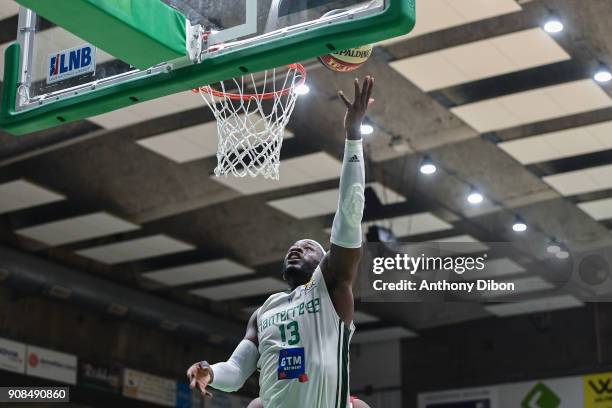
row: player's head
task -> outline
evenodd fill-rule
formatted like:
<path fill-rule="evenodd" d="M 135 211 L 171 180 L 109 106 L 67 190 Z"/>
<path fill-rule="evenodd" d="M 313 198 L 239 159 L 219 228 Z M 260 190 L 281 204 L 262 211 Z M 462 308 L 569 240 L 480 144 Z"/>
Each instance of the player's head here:
<path fill-rule="evenodd" d="M 287 281 L 291 288 L 307 283 L 311 278 L 313 273 L 325 254 L 324 248 L 316 241 L 309 239 L 303 239 L 294 243 L 289 249 L 284 259 L 283 268 L 283 278 Z"/>

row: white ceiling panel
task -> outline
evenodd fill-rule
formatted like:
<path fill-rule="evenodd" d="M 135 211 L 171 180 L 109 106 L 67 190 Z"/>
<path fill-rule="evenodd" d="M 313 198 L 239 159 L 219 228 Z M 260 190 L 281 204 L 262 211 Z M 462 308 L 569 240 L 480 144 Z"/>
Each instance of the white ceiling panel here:
<path fill-rule="evenodd" d="M 498 258 L 500 259 L 486 260 L 485 263 L 485 268 L 481 271 L 475 270 L 467 272 L 462 276 L 464 280 L 491 279 L 525 272 L 526 270 L 520 265 L 508 258 Z"/>
<path fill-rule="evenodd" d="M 539 28 L 534 28 L 488 39 L 445 49 L 438 51 L 391 62 L 389 65 L 425 92 L 501 75 L 570 59 L 569 55 L 545 32 Z"/>
<path fill-rule="evenodd" d="M 375 222 L 374 223 L 391 229 L 397 238 L 446 230 L 451 230 L 453 226 L 440 218 L 430 213 L 426 212 L 416 214 L 391 218 Z"/>
<path fill-rule="evenodd" d="M 543 180 L 564 196 L 568 196 L 604 190 L 612 188 L 612 165 L 604 165 L 563 173 L 543 177 Z"/>
<path fill-rule="evenodd" d="M 218 260 L 208 261 L 148 272 L 143 274 L 142 276 L 164 284 L 170 286 L 174 286 L 202 282 L 255 273 L 253 270 L 231 260 L 227 259 L 220 259 Z"/>
<path fill-rule="evenodd" d="M 24 180 L 18 180 L 0 184 L 0 213 L 4 213 L 23 209 L 53 202 L 64 200 L 66 197 Z"/>
<path fill-rule="evenodd" d="M 513 0 L 428 0 L 416 2 L 417 19 L 415 28 L 412 32 L 404 36 L 396 37 L 379 43 L 379 45 L 388 45 L 425 34 L 489 18 L 520 11 L 521 7 Z"/>
<path fill-rule="evenodd" d="M 253 178 L 249 177 L 242 178 L 232 177 L 212 177 L 213 180 L 233 189 L 243 194 L 247 195 L 282 189 L 324 181 L 339 178 L 340 174 L 341 166 L 340 162 L 336 159 L 328 154 L 323 152 L 318 152 L 282 161 L 280 165 L 280 180 L 269 180 L 262 177 Z"/>
<path fill-rule="evenodd" d="M 288 289 L 287 284 L 280 280 L 268 277 L 269 278 L 263 278 L 222 285 L 193 290 L 189 293 L 215 301 L 220 301 L 273 293 L 280 292 Z"/>
<path fill-rule="evenodd" d="M 105 236 L 140 229 L 138 225 L 126 221 L 104 212 L 90 214 L 47 223 L 26 228 L 14 231 L 18 234 L 44 243 L 50 246 L 56 246 Z"/>
<path fill-rule="evenodd" d="M 603 220 L 612 219 L 612 198 L 606 198 L 604 199 L 596 200 L 587 202 L 579 203 L 578 206 L 580 208 L 594 219 L 598 221 Z"/>
<path fill-rule="evenodd" d="M 431 241 L 451 245 L 445 245 L 443 249 L 458 253 L 464 253 L 483 252 L 489 250 L 488 246 L 482 243 L 473 237 L 469 235 L 459 235 L 450 237 L 442 238 Z"/>
<path fill-rule="evenodd" d="M 498 304 L 485 306 L 485 309 L 496 316 L 502 317 L 527 314 L 572 308 L 583 306 L 583 303 L 571 295 L 561 295 L 559 296 L 547 297 L 520 302 Z"/>
<path fill-rule="evenodd" d="M 4 19 L 10 17 L 19 13 L 19 6 L 15 1 L 11 0 L 1 0 L 0 5 L 0 19 Z"/>
<path fill-rule="evenodd" d="M 545 290 L 552 289 L 555 287 L 552 283 L 546 281 L 539 277 L 525 277 L 527 278 L 515 279 L 505 282 L 510 283 L 510 282 L 514 283 L 515 290 L 505 290 L 490 291 L 478 291 L 482 296 L 488 298 L 494 298 L 503 296 L 507 296 L 515 294 L 523 294 Z M 496 281 L 499 283 L 503 283 L 504 281 Z"/>
<path fill-rule="evenodd" d="M 513 94 L 459 106 L 451 109 L 452 112 L 469 125 L 481 133 L 505 129 L 530 123 L 557 118 L 612 106 L 612 100 L 592 79 L 585 79 Z"/>
<path fill-rule="evenodd" d="M 406 198 L 402 195 L 378 182 L 371 182 L 367 183 L 367 187 L 372 188 L 375 192 L 382 204 L 387 205 L 400 203 L 406 201 Z"/>
<path fill-rule="evenodd" d="M 480 241 L 479 241 L 470 235 L 464 234 L 466 235 L 460 235 L 448 237 L 437 239 L 431 242 L 453 243 L 480 243 Z"/>
<path fill-rule="evenodd" d="M 331 189 L 282 199 L 269 201 L 268 204 L 274 208 L 298 219 L 304 219 L 334 213 L 338 205 L 339 189 Z"/>
<path fill-rule="evenodd" d="M 89 118 L 89 120 L 107 129 L 115 129 L 139 123 L 148 120 L 199 107 L 204 107 L 205 103 L 198 94 L 189 91 L 186 91 L 135 104 L 131 106 Z"/>
<path fill-rule="evenodd" d="M 602 123 L 568 129 L 506 142 L 499 143 L 498 146 L 521 163 L 525 165 L 558 159 L 612 149 L 612 121 Z"/>
<path fill-rule="evenodd" d="M 330 189 L 328 190 L 320 191 L 282 199 L 275 200 L 268 202 L 269 205 L 298 219 L 302 219 L 334 213 L 337 208 L 339 196 L 339 189 Z M 372 188 L 383 204 L 394 204 L 407 201 L 403 196 L 392 190 L 377 182 L 367 183 L 367 186 Z"/>
<path fill-rule="evenodd" d="M 178 163 L 183 163 L 215 155 L 217 150 L 217 123 L 213 121 L 186 128 L 179 129 L 174 131 L 143 139 L 137 141 L 138 144 L 158 154 Z"/>
<path fill-rule="evenodd" d="M 132 261 L 149 258 L 181 252 L 195 248 L 194 246 L 164 235 L 158 235 L 99 246 L 78 251 L 77 254 L 107 264 L 113 264 Z"/>
<path fill-rule="evenodd" d="M 356 331 L 351 341 L 352 344 L 361 344 L 397 340 L 407 338 L 417 337 L 416 333 L 403 327 L 395 326 L 396 327 L 391 327 L 379 329 Z"/>
<path fill-rule="evenodd" d="M 137 141 L 138 144 L 177 163 L 183 163 L 216 155 L 218 143 L 217 122 L 212 121 L 154 136 Z M 285 134 L 284 139 L 292 138 L 294 135 L 289 129 L 285 129 Z"/>

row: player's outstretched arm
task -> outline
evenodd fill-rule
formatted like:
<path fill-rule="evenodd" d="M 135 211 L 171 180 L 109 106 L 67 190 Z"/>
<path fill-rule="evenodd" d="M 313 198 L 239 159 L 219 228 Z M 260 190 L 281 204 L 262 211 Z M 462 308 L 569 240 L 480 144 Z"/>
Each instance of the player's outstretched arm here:
<path fill-rule="evenodd" d="M 322 270 L 336 310 L 341 319 L 348 324 L 352 321 L 354 309 L 352 286 L 356 278 L 361 253 L 362 235 L 361 224 L 365 200 L 364 194 L 365 182 L 365 173 L 361 132 L 361 125 L 369 106 L 373 102 L 371 98 L 374 82 L 374 78 L 367 76 L 360 87 L 359 79 L 355 80 L 355 95 L 352 103 L 340 90 L 339 95 L 346 106 L 347 110 L 344 121 L 346 136 L 345 148 L 340 181 L 340 195 L 338 207 L 333 223 L 331 237 L 331 248 L 323 263 Z"/>
<path fill-rule="evenodd" d="M 226 392 L 233 392 L 239 390 L 250 376 L 255 372 L 258 359 L 259 359 L 257 328 L 257 311 L 255 311 L 249 320 L 244 338 L 236 348 L 228 361 L 218 363 L 211 365 L 205 361 L 195 363 L 188 369 L 187 374 L 192 389 L 197 387 L 204 396 L 212 397 L 212 394 L 206 389 L 209 385 L 214 388 Z"/>

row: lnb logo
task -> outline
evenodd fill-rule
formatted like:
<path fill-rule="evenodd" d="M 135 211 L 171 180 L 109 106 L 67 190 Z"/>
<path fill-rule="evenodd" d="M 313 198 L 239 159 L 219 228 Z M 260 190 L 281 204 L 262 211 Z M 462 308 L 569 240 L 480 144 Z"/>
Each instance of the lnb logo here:
<path fill-rule="evenodd" d="M 57 53 L 49 54 L 48 59 L 48 68 L 47 83 L 52 83 L 80 75 L 95 71 L 95 66 L 96 48 L 89 44 L 85 44 L 77 47 L 61 51 Z"/>
<path fill-rule="evenodd" d="M 538 383 L 533 387 L 521 402 L 521 408 L 558 408 L 561 402 L 560 398 L 548 387 L 542 383 Z"/>

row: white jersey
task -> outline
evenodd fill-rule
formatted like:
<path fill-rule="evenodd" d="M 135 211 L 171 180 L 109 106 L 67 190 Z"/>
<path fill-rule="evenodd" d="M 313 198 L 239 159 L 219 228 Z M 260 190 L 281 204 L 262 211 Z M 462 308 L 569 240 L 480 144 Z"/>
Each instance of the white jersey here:
<path fill-rule="evenodd" d="M 271 295 L 257 312 L 258 337 L 259 343 L 260 395 L 264 408 L 349 408 L 349 345 L 354 329 L 354 325 L 348 326 L 340 319 L 333 305 L 321 270 L 317 267 L 310 282 L 289 292 Z"/>

